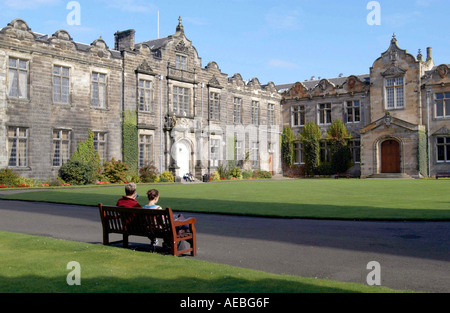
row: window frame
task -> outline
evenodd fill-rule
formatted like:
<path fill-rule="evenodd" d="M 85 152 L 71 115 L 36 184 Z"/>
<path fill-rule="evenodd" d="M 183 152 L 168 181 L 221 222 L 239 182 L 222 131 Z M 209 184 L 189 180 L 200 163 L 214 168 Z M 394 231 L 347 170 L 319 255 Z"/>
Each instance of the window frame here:
<path fill-rule="evenodd" d="M 435 112 L 434 117 L 437 119 L 445 119 L 450 118 L 450 92 L 441 92 L 439 93 L 435 93 L 434 110 Z M 442 102 L 442 116 L 438 115 L 438 102 Z M 446 101 L 447 102 L 449 103 L 448 108 L 448 113 L 447 110 L 447 105 Z M 442 95 L 441 99 L 438 98 L 438 95 Z"/>
<path fill-rule="evenodd" d="M 292 108 L 292 114 L 291 112 L 292 118 L 292 125 L 295 127 L 301 127 L 305 125 L 306 119 L 306 112 L 305 105 L 293 105 Z M 295 121 L 297 120 L 298 122 Z"/>
<path fill-rule="evenodd" d="M 191 90 L 188 88 L 175 85 L 173 86 L 172 87 L 172 112 L 177 116 L 190 116 L 190 102 Z M 180 108 L 180 104 L 179 100 L 182 99 L 182 110 L 178 109 Z M 179 94 L 179 90 L 181 90 L 184 92 L 180 93 Z M 177 92 L 174 91 L 177 90 Z"/>
<path fill-rule="evenodd" d="M 449 163 L 450 163 L 450 136 L 437 136 L 436 139 L 436 162 L 440 164 Z M 439 159 L 440 154 L 439 150 L 440 150 L 441 147 L 443 150 L 444 159 L 442 160 Z M 443 143 L 439 143 L 439 139 L 443 139 Z"/>
<path fill-rule="evenodd" d="M 107 88 L 108 82 L 108 74 L 102 72 L 96 71 L 92 71 L 91 76 L 91 105 L 93 108 L 100 109 L 107 109 L 107 105 L 108 103 L 107 98 L 108 92 Z M 102 103 L 100 103 L 100 86 L 103 86 L 103 99 Z M 100 77 L 104 77 L 104 82 L 100 82 Z M 98 77 L 96 81 L 94 79 L 94 75 L 98 75 Z M 98 86 L 95 89 L 94 86 Z"/>
<path fill-rule="evenodd" d="M 216 120 L 216 121 L 220 120 L 220 93 L 214 91 L 210 91 L 209 94 L 209 116 L 210 120 Z"/>
<path fill-rule="evenodd" d="M 259 114 L 260 102 L 256 100 L 252 100 L 251 109 L 252 124 L 257 125 L 259 125 Z"/>
<path fill-rule="evenodd" d="M 71 92 L 70 93 L 71 75 L 71 68 L 67 66 L 55 64 L 53 65 L 52 80 L 53 94 L 52 92 L 53 103 L 60 104 L 70 104 Z M 64 79 L 67 79 L 67 101 L 63 101 L 64 89 L 65 86 L 63 84 Z M 57 76 L 60 80 L 58 86 L 56 86 L 55 79 Z M 55 72 L 56 67 L 60 69 L 60 74 L 55 73 Z M 64 76 L 63 70 L 66 69 L 68 72 L 67 76 Z M 57 101 L 56 96 L 57 94 L 59 97 L 59 101 Z"/>
<path fill-rule="evenodd" d="M 347 123 L 352 123 L 352 124 L 361 122 L 361 100 L 350 100 L 345 102 L 346 106 L 347 119 Z M 354 105 L 357 101 L 358 105 Z M 356 115 L 356 111 L 358 111 L 358 115 Z M 358 116 L 358 120 L 356 120 L 356 116 Z M 349 113 L 351 110 L 351 114 Z M 350 119 L 351 116 L 351 121 Z"/>
<path fill-rule="evenodd" d="M 139 78 L 138 79 L 138 108 L 140 112 L 144 112 L 151 113 L 153 112 L 153 81 L 149 79 Z M 144 95 L 144 97 L 142 97 L 142 92 Z M 144 101 L 144 103 L 142 103 L 142 98 Z M 141 81 L 143 85 L 141 87 Z M 147 86 L 148 83 L 148 88 Z"/>
<path fill-rule="evenodd" d="M 30 76 L 29 78 L 30 68 L 30 60 L 18 57 L 12 56 L 8 56 L 8 64 L 7 77 L 8 81 L 7 88 L 7 92 L 8 98 L 11 98 L 23 100 L 29 100 L 29 84 Z M 14 86 L 14 82 L 10 82 L 11 78 L 10 75 L 12 71 L 16 72 L 15 76 L 16 84 L 16 94 L 12 96 L 11 92 Z M 25 77 L 25 96 L 20 96 L 21 88 L 20 89 L 21 83 L 21 77 Z M 20 62 L 26 62 L 26 69 L 20 68 Z M 11 60 L 16 60 L 16 67 L 11 67 Z M 25 76 L 21 75 L 21 73 L 25 73 Z"/>
<path fill-rule="evenodd" d="M 236 124 L 242 124 L 242 98 L 236 97 L 234 97 L 233 104 L 233 122 Z"/>
<path fill-rule="evenodd" d="M 53 129 L 52 132 L 52 166 L 55 167 L 61 167 L 66 161 L 70 159 L 71 153 L 71 130 L 65 129 Z M 56 164 L 55 161 L 56 160 L 55 155 L 57 150 L 55 144 L 59 144 L 58 162 Z M 67 145 L 66 157 L 62 152 L 63 150 L 62 148 L 65 141 Z M 67 139 L 64 139 L 62 135 L 64 133 L 62 132 L 67 132 Z M 55 132 L 58 132 L 58 136 L 56 139 L 55 136 Z"/>
<path fill-rule="evenodd" d="M 29 163 L 28 161 L 29 151 L 29 128 L 25 127 L 17 126 L 9 126 L 7 129 L 7 147 L 8 163 L 8 167 L 17 168 L 27 168 Z M 14 141 L 13 145 L 15 148 L 14 164 L 11 163 L 11 158 L 12 152 L 11 141 Z M 21 142 L 24 142 L 23 147 L 23 151 L 25 155 L 22 157 L 18 157 L 18 155 L 21 150 Z M 10 131 L 14 129 L 14 136 L 10 136 Z M 21 136 L 21 130 L 25 132 L 25 136 Z M 24 164 L 21 163 L 23 160 Z"/>
<path fill-rule="evenodd" d="M 331 103 L 327 102 L 329 103 L 319 103 L 318 106 L 318 125 L 331 125 L 332 123 L 332 112 Z M 323 123 L 322 121 L 323 119 Z"/>
<path fill-rule="evenodd" d="M 404 109 L 406 105 L 405 100 L 406 100 L 405 95 L 405 76 L 399 76 L 395 77 L 385 77 L 384 81 L 385 103 L 385 110 L 397 110 Z M 389 90 L 393 90 L 392 98 L 393 100 L 393 106 L 390 106 L 390 95 Z M 398 84 L 397 82 L 400 78 L 402 80 L 402 84 Z M 389 81 L 394 80 L 393 85 L 389 85 Z M 400 98 L 402 101 L 401 105 L 398 104 Z M 402 91 L 399 94 L 398 90 L 401 88 Z M 401 96 L 401 98 L 398 97 Z"/>
<path fill-rule="evenodd" d="M 153 143 L 154 137 L 152 134 L 140 133 L 139 136 L 139 145 L 138 149 L 139 153 L 139 167 L 141 168 L 147 165 L 150 165 L 153 160 Z M 146 140 L 141 140 L 144 139 Z"/>

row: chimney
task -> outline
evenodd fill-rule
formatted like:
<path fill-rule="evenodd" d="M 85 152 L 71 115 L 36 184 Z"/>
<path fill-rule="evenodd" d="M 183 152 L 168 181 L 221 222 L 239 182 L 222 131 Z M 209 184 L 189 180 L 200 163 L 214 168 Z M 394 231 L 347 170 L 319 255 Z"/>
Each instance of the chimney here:
<path fill-rule="evenodd" d="M 429 61 L 433 59 L 432 56 L 432 47 L 428 47 L 427 50 L 427 61 Z"/>
<path fill-rule="evenodd" d="M 120 32 L 119 31 L 114 34 L 115 38 L 115 50 L 119 51 L 130 50 L 134 50 L 135 40 L 135 30 L 132 29 Z"/>

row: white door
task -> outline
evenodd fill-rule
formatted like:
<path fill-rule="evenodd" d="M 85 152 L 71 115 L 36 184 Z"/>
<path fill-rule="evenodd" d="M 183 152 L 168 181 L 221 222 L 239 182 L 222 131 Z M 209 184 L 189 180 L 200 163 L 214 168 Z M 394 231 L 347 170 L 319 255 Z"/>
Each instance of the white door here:
<path fill-rule="evenodd" d="M 189 168 L 190 160 L 190 150 L 186 144 L 180 141 L 177 145 L 177 159 L 176 159 L 178 167 L 180 168 L 179 171 L 180 176 L 183 177 L 185 174 L 190 172 L 190 166 Z"/>

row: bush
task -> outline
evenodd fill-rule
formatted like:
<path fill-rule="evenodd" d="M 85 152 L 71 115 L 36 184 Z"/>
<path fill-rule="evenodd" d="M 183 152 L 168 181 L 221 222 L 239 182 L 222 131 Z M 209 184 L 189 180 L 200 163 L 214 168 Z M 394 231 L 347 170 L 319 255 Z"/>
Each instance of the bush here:
<path fill-rule="evenodd" d="M 221 177 L 218 171 L 214 171 L 211 175 L 211 177 L 213 181 L 220 180 L 221 178 Z"/>
<path fill-rule="evenodd" d="M 248 179 L 252 177 L 253 175 L 253 171 L 251 170 L 244 170 L 242 173 L 243 180 L 244 179 Z"/>
<path fill-rule="evenodd" d="M 60 167 L 59 172 L 59 177 L 64 181 L 73 185 L 85 185 L 90 184 L 94 182 L 96 178 L 96 167 L 92 163 L 86 162 L 80 160 L 76 160 L 70 159 L 64 164 Z"/>
<path fill-rule="evenodd" d="M 270 172 L 261 170 L 255 170 L 253 173 L 253 177 L 255 178 L 264 179 L 268 179 L 272 178 L 272 174 L 271 176 Z"/>
<path fill-rule="evenodd" d="M 231 177 L 233 177 L 237 179 L 242 179 L 242 175 L 241 170 L 239 167 L 234 167 L 230 172 Z"/>
<path fill-rule="evenodd" d="M 159 182 L 160 178 L 159 179 L 159 174 L 157 168 L 153 165 L 150 164 L 143 167 L 139 169 L 140 178 L 143 183 L 154 183 Z"/>
<path fill-rule="evenodd" d="M 7 169 L 1 169 L 0 172 L 0 185 L 11 186 L 15 186 L 20 184 L 21 183 L 20 179 L 21 179 L 20 175 L 19 175 L 10 169 L 6 168 Z"/>
<path fill-rule="evenodd" d="M 160 182 L 174 182 L 174 180 L 175 180 L 172 172 L 166 171 L 164 172 L 160 175 Z"/>
<path fill-rule="evenodd" d="M 103 171 L 101 175 L 102 182 L 103 181 L 107 181 L 111 183 L 119 183 L 128 181 L 127 177 L 129 168 L 127 164 L 120 160 L 116 160 L 112 157 L 111 161 L 107 161 L 103 166 Z"/>

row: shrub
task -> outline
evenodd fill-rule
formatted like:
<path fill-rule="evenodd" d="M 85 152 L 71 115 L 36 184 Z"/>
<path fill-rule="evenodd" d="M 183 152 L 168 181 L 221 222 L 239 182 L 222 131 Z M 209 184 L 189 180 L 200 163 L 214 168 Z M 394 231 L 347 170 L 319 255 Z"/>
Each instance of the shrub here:
<path fill-rule="evenodd" d="M 163 172 L 160 176 L 160 181 L 163 182 L 174 182 L 174 180 L 175 180 L 172 172 L 167 171 Z"/>
<path fill-rule="evenodd" d="M 237 179 L 242 179 L 242 175 L 241 170 L 239 167 L 234 167 L 230 172 L 231 177 L 233 177 Z"/>
<path fill-rule="evenodd" d="M 150 164 L 140 168 L 139 172 L 141 181 L 145 183 L 154 183 L 159 182 L 160 178 L 159 179 L 159 174 L 157 169 L 154 165 Z"/>
<path fill-rule="evenodd" d="M 319 127 L 313 122 L 308 122 L 304 127 L 300 137 L 303 144 L 304 157 L 305 161 L 304 171 L 305 175 L 309 175 L 313 174 L 320 163 L 320 149 L 321 131 Z"/>
<path fill-rule="evenodd" d="M 288 167 L 294 166 L 293 165 L 295 161 L 295 152 L 294 147 L 295 137 L 290 127 L 284 127 L 283 132 L 281 138 L 281 148 L 282 160 L 284 164 Z"/>
<path fill-rule="evenodd" d="M 70 159 L 79 161 L 83 163 L 89 163 L 91 168 L 93 172 L 94 178 L 95 181 L 101 173 L 102 168 L 99 156 L 95 149 L 94 142 L 94 133 L 90 130 L 88 130 L 88 138 L 83 142 L 81 140 L 78 144 L 77 149 Z"/>
<path fill-rule="evenodd" d="M 255 170 L 253 173 L 253 177 L 255 178 L 264 179 L 268 179 L 272 178 L 272 174 L 271 176 L 270 172 L 262 170 Z"/>
<path fill-rule="evenodd" d="M 0 185 L 9 186 L 15 186 L 21 183 L 20 179 L 21 179 L 20 175 L 17 174 L 17 173 L 10 169 L 6 168 L 7 169 L 1 169 L 0 172 Z"/>
<path fill-rule="evenodd" d="M 210 177 L 211 177 L 213 181 L 220 180 L 221 178 L 221 177 L 218 171 L 214 171 L 211 175 Z"/>
<path fill-rule="evenodd" d="M 244 170 L 242 173 L 243 180 L 244 179 L 248 179 L 252 177 L 253 175 L 253 171 L 251 170 Z"/>
<path fill-rule="evenodd" d="M 96 179 L 95 168 L 91 163 L 79 160 L 75 160 L 71 159 L 64 164 L 60 167 L 59 172 L 59 177 L 64 181 L 73 185 L 85 185 L 93 183 Z"/>
<path fill-rule="evenodd" d="M 128 181 L 127 177 L 129 168 L 127 164 L 120 160 L 116 160 L 113 158 L 109 161 L 105 162 L 101 176 L 102 181 L 108 181 L 111 183 L 119 183 Z"/>

